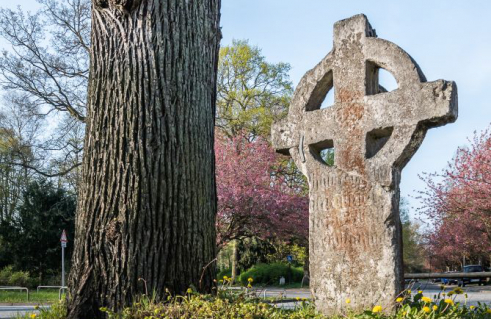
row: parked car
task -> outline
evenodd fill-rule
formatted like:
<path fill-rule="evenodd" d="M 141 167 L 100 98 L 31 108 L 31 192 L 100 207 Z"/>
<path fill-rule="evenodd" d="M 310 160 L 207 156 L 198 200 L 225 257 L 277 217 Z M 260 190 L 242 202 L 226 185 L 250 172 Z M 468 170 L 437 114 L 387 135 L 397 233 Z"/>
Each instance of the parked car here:
<path fill-rule="evenodd" d="M 486 282 L 486 278 L 461 278 L 458 283 L 459 287 L 465 287 L 466 284 L 472 283 L 476 283 L 480 285 L 484 285 Z M 469 266 L 464 266 L 463 272 L 465 273 L 469 273 L 484 272 L 485 268 L 483 266 L 479 265 L 467 265 Z"/>
<path fill-rule="evenodd" d="M 441 280 L 442 284 L 447 285 L 458 284 L 458 279 L 456 278 L 442 278 Z M 454 273 L 457 271 L 446 271 L 448 272 L 444 272 L 447 273 Z"/>

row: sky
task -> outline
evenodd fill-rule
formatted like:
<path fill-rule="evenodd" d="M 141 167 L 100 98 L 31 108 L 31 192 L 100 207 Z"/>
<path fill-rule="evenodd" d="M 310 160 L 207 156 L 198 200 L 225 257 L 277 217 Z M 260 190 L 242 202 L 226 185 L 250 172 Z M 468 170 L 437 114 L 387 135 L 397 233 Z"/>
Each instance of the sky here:
<path fill-rule="evenodd" d="M 416 192 L 424 190 L 425 185 L 418 176 L 424 172 L 440 172 L 454 156 L 458 147 L 467 145 L 474 132 L 486 129 L 491 121 L 491 106 L 489 94 L 491 94 L 491 20 L 489 16 L 491 9 L 491 0 L 371 0 L 336 0 L 222 0 L 221 22 L 223 35 L 222 46 L 230 44 L 233 39 L 248 39 L 250 44 L 258 46 L 268 62 L 288 62 L 292 68 L 289 76 L 296 86 L 304 73 L 315 66 L 332 48 L 332 30 L 334 22 L 361 13 L 366 14 L 372 26 L 376 29 L 378 37 L 394 42 L 410 54 L 417 62 L 430 82 L 439 79 L 452 80 L 457 83 L 459 100 L 459 117 L 456 123 L 430 130 L 421 147 L 402 172 L 401 195 L 407 199 L 414 208 L 419 206 L 419 201 L 410 196 L 417 196 Z M 14 1 L 0 0 L 0 6 L 13 8 L 18 5 L 24 9 L 35 10 L 37 6 L 36 0 L 18 0 Z M 413 208 L 412 217 L 416 216 Z"/>

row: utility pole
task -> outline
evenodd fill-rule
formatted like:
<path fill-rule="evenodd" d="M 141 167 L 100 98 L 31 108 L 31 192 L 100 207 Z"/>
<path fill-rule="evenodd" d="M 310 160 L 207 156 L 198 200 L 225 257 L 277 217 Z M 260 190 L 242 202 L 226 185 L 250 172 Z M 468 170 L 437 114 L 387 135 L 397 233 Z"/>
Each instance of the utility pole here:
<path fill-rule="evenodd" d="M 67 245 L 67 241 L 68 242 L 65 230 L 63 230 L 60 240 L 61 244 L 62 252 L 62 279 L 61 286 L 62 288 L 65 287 L 65 266 L 64 259 L 65 261 L 64 255 L 65 249 Z"/>

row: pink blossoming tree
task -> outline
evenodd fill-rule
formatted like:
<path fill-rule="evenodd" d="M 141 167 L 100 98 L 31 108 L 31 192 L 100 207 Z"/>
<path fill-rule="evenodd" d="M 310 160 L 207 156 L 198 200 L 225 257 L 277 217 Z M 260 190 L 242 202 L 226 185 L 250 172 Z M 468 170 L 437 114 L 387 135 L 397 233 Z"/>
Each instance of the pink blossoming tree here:
<path fill-rule="evenodd" d="M 278 156 L 269 145 L 265 139 L 258 137 L 251 142 L 245 133 L 231 138 L 225 137 L 217 133 L 215 150 L 216 156 L 216 167 L 218 206 L 217 226 L 218 234 L 218 245 L 222 246 L 232 240 L 253 237 L 258 237 L 264 239 L 276 239 L 288 241 L 307 241 L 308 231 L 308 198 L 296 190 L 290 188 L 278 172 Z"/>
<path fill-rule="evenodd" d="M 464 257 L 476 261 L 489 258 L 491 251 L 491 132 L 487 130 L 479 134 L 475 134 L 468 148 L 459 148 L 457 154 L 442 175 L 427 175 L 424 179 L 427 184 L 427 190 L 424 194 L 424 211 L 435 224 L 435 231 L 428 234 L 429 253 L 442 265 L 454 265 L 459 263 Z"/>

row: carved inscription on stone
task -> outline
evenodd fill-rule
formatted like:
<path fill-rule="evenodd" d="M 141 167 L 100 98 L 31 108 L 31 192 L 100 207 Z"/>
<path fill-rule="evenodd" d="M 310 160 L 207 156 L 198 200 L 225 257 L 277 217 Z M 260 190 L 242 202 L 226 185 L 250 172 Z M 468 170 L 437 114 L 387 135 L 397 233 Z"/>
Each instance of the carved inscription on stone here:
<path fill-rule="evenodd" d="M 397 295 L 403 288 L 402 251 L 401 227 L 398 208 L 401 171 L 419 147 L 428 129 L 455 121 L 457 117 L 457 91 L 455 83 L 442 80 L 427 82 L 420 68 L 408 54 L 393 43 L 378 38 L 364 15 L 359 15 L 337 22 L 334 27 L 334 48 L 319 64 L 305 74 L 296 89 L 287 119 L 272 126 L 272 143 L 279 152 L 292 156 L 297 166 L 307 177 L 310 190 L 310 259 L 311 289 L 318 308 L 326 314 L 343 313 L 346 309 L 345 298 L 351 298 L 350 308 L 367 309 L 376 304 L 390 310 Z M 398 88 L 390 93 L 378 84 L 378 71 L 382 68 L 390 72 L 397 80 Z M 331 107 L 319 109 L 329 90 L 335 88 L 335 103 Z M 324 164 L 321 151 L 334 148 L 334 166 Z"/>

